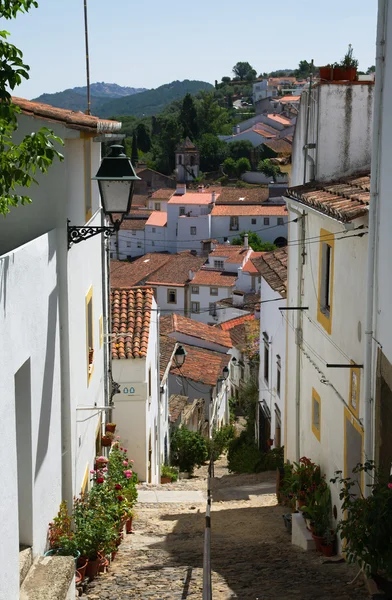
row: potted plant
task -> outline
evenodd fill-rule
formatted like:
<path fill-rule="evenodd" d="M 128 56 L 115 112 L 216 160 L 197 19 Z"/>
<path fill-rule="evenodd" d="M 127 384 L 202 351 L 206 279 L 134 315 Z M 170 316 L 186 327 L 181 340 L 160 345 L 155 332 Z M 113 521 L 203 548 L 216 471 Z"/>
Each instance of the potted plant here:
<path fill-rule="evenodd" d="M 108 432 L 110 432 L 114 434 L 116 429 L 116 424 L 114 423 L 106 423 L 105 427 L 105 431 Z"/>
<path fill-rule="evenodd" d="M 348 49 L 340 64 L 334 67 L 334 71 L 333 76 L 336 81 L 340 80 L 344 80 L 353 81 L 356 79 L 358 63 L 358 60 L 353 57 L 353 49 L 351 44 L 349 44 Z"/>
<path fill-rule="evenodd" d="M 75 559 L 75 565 L 80 555 L 75 535 L 71 527 L 72 519 L 68 512 L 67 504 L 66 501 L 62 501 L 57 515 L 49 525 L 48 537 L 50 549 L 45 554 L 45 556 L 57 555 L 68 556 L 73 556 Z"/>
<path fill-rule="evenodd" d="M 104 436 L 102 436 L 101 441 L 101 445 L 105 447 L 110 447 L 114 438 L 114 434 L 110 432 L 106 432 Z"/>
<path fill-rule="evenodd" d="M 161 470 L 161 484 L 165 484 L 177 481 L 178 477 L 178 473 L 174 468 L 167 465 L 162 465 Z"/>
<path fill-rule="evenodd" d="M 321 544 L 321 551 L 324 556 L 329 557 L 333 556 L 334 554 L 334 550 L 333 546 L 335 538 L 335 536 L 334 531 L 329 528 L 324 532 L 324 539 L 322 543 Z"/>
<path fill-rule="evenodd" d="M 312 529 L 312 536 L 315 542 L 316 550 L 321 551 L 321 544 L 325 542 L 325 532 L 330 529 L 331 507 L 331 496 L 329 487 L 324 483 L 319 486 L 315 491 L 314 496 L 314 501 L 303 507 L 303 510 L 310 516 Z"/>

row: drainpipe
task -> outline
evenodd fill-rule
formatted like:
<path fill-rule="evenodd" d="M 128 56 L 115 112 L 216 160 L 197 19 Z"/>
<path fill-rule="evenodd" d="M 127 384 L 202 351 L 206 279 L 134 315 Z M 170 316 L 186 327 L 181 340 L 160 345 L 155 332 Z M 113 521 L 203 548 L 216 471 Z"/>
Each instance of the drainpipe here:
<path fill-rule="evenodd" d="M 365 399 L 364 408 L 364 452 L 366 460 L 373 459 L 374 453 L 373 428 L 373 368 L 373 331 L 374 325 L 375 291 L 376 254 L 379 190 L 381 143 L 382 117 L 384 93 L 385 49 L 387 22 L 387 11 L 388 3 L 384 0 L 379 0 L 376 53 L 376 73 L 374 99 L 372 166 L 370 192 L 368 250 L 366 310 L 365 337 L 364 380 Z M 370 477 L 365 475 L 365 489 L 364 493 L 368 495 L 370 488 L 366 486 L 370 483 Z"/>
<path fill-rule="evenodd" d="M 303 185 L 305 185 L 306 181 L 307 164 L 308 156 L 308 151 L 309 147 L 308 142 L 309 127 L 310 117 L 310 110 L 311 96 L 312 86 L 313 64 L 313 58 L 311 64 L 311 72 L 308 92 L 307 93 L 306 119 L 305 132 L 305 143 L 303 147 L 304 153 L 304 166 L 303 181 Z"/>

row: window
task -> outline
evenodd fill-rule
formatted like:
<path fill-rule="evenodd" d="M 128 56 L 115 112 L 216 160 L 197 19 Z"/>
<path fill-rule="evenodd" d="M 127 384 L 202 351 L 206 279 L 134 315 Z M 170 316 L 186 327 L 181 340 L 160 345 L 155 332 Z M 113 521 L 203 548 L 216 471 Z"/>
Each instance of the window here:
<path fill-rule="evenodd" d="M 160 211 L 161 209 L 161 207 L 160 202 L 155 202 L 154 206 L 154 210 L 156 211 Z"/>
<path fill-rule="evenodd" d="M 218 294 L 218 288 L 216 287 L 211 287 L 210 290 L 210 295 L 215 296 L 219 295 Z"/>
<path fill-rule="evenodd" d="M 195 158 L 192 154 L 190 157 L 190 166 L 194 166 L 195 164 Z"/>
<path fill-rule="evenodd" d="M 268 335 L 265 331 L 263 334 L 264 342 L 264 379 L 267 385 L 268 385 L 269 381 L 269 344 Z"/>
<path fill-rule="evenodd" d="M 190 234 L 192 235 L 196 235 L 196 231 L 197 231 L 196 227 L 192 226 L 191 228 L 190 226 Z"/>
<path fill-rule="evenodd" d="M 152 231 L 151 229 L 152 233 L 156 233 L 156 228 L 154 227 L 152 227 Z"/>
<path fill-rule="evenodd" d="M 281 359 L 279 355 L 277 355 L 277 372 L 276 385 L 277 395 L 280 396 L 281 388 Z"/>
<path fill-rule="evenodd" d="M 191 312 L 194 313 L 200 313 L 200 303 L 198 302 L 191 302 Z"/>
<path fill-rule="evenodd" d="M 230 229 L 231 231 L 235 230 L 236 231 L 239 229 L 238 218 L 237 216 L 231 216 L 230 219 Z"/>
<path fill-rule="evenodd" d="M 199 294 L 199 286 L 192 286 L 192 294 Z"/>
<path fill-rule="evenodd" d="M 155 241 L 152 241 L 152 246 L 155 246 Z"/>
<path fill-rule="evenodd" d="M 280 226 L 284 225 L 284 221 L 283 217 L 278 217 L 277 220 L 277 225 Z"/>
<path fill-rule="evenodd" d="M 360 382 L 360 368 L 355 367 L 350 369 L 350 380 L 349 405 L 352 412 L 357 416 L 359 415 L 359 404 Z"/>
<path fill-rule="evenodd" d="M 318 304 L 317 319 L 328 333 L 331 334 L 332 317 L 333 283 L 334 243 L 333 234 L 321 228 L 320 233 L 319 258 L 319 277 Z"/>
<path fill-rule="evenodd" d="M 182 207 L 182 205 L 179 209 L 179 216 L 184 216 L 185 214 L 185 207 Z"/>
<path fill-rule="evenodd" d="M 252 218 L 251 220 L 251 224 L 254 225 L 256 225 L 257 221 L 256 218 Z"/>
<path fill-rule="evenodd" d="M 140 242 L 137 243 L 137 248 L 142 248 L 142 243 Z"/>
<path fill-rule="evenodd" d="M 132 232 L 132 236 L 133 234 L 135 237 L 136 233 L 136 230 L 132 230 L 131 234 Z"/>
<path fill-rule="evenodd" d="M 210 303 L 209 304 L 209 315 L 215 317 L 217 314 L 216 307 L 216 303 L 214 302 Z"/>
<path fill-rule="evenodd" d="M 265 217 L 264 220 L 264 225 L 268 225 L 270 224 L 270 220 L 269 217 Z"/>
<path fill-rule="evenodd" d="M 214 267 L 215 269 L 219 269 L 223 270 L 224 268 L 224 261 L 222 260 L 214 260 Z"/>
<path fill-rule="evenodd" d="M 321 423 L 321 402 L 319 394 L 312 387 L 312 430 L 317 439 L 320 441 Z"/>
<path fill-rule="evenodd" d="M 88 222 L 92 215 L 92 194 L 91 179 L 92 175 L 91 168 L 91 138 L 85 138 L 84 141 L 84 178 L 85 200 L 85 218 Z"/>
<path fill-rule="evenodd" d="M 87 349 L 86 347 L 87 355 L 87 378 L 89 383 L 91 376 L 93 372 L 94 358 L 94 346 L 93 323 L 93 288 L 91 287 L 86 296 L 86 341 Z"/>
<path fill-rule="evenodd" d="M 182 155 L 178 155 L 178 164 L 181 165 L 182 165 Z"/>
<path fill-rule="evenodd" d="M 176 289 L 168 289 L 167 294 L 167 303 L 170 304 L 176 304 L 176 293 L 177 293 Z"/>
<path fill-rule="evenodd" d="M 278 406 L 275 403 L 275 447 L 281 447 L 281 412 Z"/>
<path fill-rule="evenodd" d="M 129 248 L 133 247 L 132 246 L 132 242 L 131 241 L 127 241 L 126 243 L 126 247 Z"/>

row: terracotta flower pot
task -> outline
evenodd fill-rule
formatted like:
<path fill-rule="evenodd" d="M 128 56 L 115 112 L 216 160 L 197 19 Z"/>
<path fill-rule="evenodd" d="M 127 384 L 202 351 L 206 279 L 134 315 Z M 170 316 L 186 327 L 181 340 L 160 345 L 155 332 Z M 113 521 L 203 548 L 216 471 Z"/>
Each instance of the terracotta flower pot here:
<path fill-rule="evenodd" d="M 322 542 L 321 547 L 321 551 L 324 556 L 329 557 L 333 556 L 334 554 L 333 549 L 333 545 L 332 543 L 328 544 L 323 544 Z"/>
<path fill-rule="evenodd" d="M 86 575 L 90 580 L 90 581 L 94 580 L 98 573 L 99 568 L 100 564 L 100 561 L 102 557 L 98 556 L 99 557 L 95 560 L 89 560 L 87 566 L 86 571 Z"/>
<path fill-rule="evenodd" d="M 132 517 L 128 519 L 127 518 L 126 525 L 126 533 L 128 534 L 132 533 Z"/>
<path fill-rule="evenodd" d="M 348 81 L 355 81 L 357 73 L 357 69 L 353 67 L 335 67 L 333 70 L 333 80 L 335 81 L 339 81 L 343 80 Z"/>
<path fill-rule="evenodd" d="M 112 424 L 106 424 L 105 427 L 105 431 L 108 432 L 115 433 L 116 427 L 116 425 Z"/>
<path fill-rule="evenodd" d="M 89 561 L 87 557 L 83 556 L 82 556 L 78 558 L 77 563 L 77 571 L 82 575 L 82 579 L 85 577 L 86 573 L 86 569 Z"/>
<path fill-rule="evenodd" d="M 172 482 L 170 481 L 172 481 L 170 477 L 165 477 L 161 476 L 161 484 L 167 484 Z"/>
<path fill-rule="evenodd" d="M 329 80 L 327 81 L 333 80 L 333 67 L 329 66 L 323 66 L 325 67 L 320 67 L 319 71 L 320 77 L 320 79 L 325 80 Z"/>
<path fill-rule="evenodd" d="M 114 561 L 117 554 L 117 551 L 112 551 L 111 556 L 111 560 Z"/>
<path fill-rule="evenodd" d="M 108 437 L 104 436 L 102 436 L 101 441 L 101 445 L 105 447 L 110 447 L 112 442 L 112 439 Z"/>
<path fill-rule="evenodd" d="M 99 562 L 99 572 L 105 572 L 105 569 L 107 569 L 109 565 L 109 562 L 107 558 L 106 557 L 102 557 Z"/>
<path fill-rule="evenodd" d="M 321 552 L 321 546 L 324 541 L 324 537 L 322 536 L 318 536 L 313 533 L 312 532 L 312 537 L 315 542 L 315 549 L 319 552 Z"/>
<path fill-rule="evenodd" d="M 79 570 L 76 570 L 75 575 L 75 584 L 76 586 L 82 583 L 83 577 Z"/>

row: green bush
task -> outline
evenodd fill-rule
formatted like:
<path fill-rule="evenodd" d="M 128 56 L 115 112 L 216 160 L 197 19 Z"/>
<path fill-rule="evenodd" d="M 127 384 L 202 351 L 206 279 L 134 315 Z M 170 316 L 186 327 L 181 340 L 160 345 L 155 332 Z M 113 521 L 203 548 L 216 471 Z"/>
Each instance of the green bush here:
<path fill-rule="evenodd" d="M 180 471 L 187 472 L 192 475 L 195 467 L 201 466 L 207 460 L 207 448 L 206 441 L 203 436 L 196 432 L 190 431 L 184 427 L 181 427 L 174 432 L 171 441 L 171 460 L 172 464 L 179 467 Z"/>
<path fill-rule="evenodd" d="M 170 466 L 166 465 L 162 465 L 161 470 L 161 476 L 163 477 L 167 477 L 171 478 L 172 483 L 173 482 L 177 481 L 178 477 L 178 471 L 174 468 Z"/>
<path fill-rule="evenodd" d="M 253 438 L 249 436 L 249 431 L 244 430 L 239 437 L 235 438 L 229 443 L 228 452 L 228 468 L 230 472 L 245 473 L 256 473 L 264 471 L 274 470 L 278 467 L 283 467 L 283 459 L 284 451 L 283 447 L 274 449 L 265 453 L 260 450 Z"/>
<path fill-rule="evenodd" d="M 235 436 L 235 429 L 234 425 L 225 425 L 218 430 L 214 430 L 213 434 L 212 439 L 207 441 L 208 456 L 213 458 L 213 460 L 217 460 L 224 451 L 227 450 L 230 442 Z"/>

